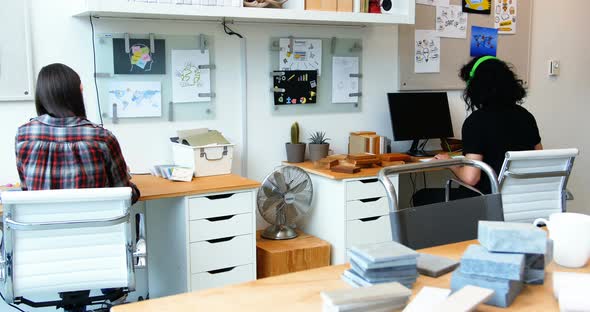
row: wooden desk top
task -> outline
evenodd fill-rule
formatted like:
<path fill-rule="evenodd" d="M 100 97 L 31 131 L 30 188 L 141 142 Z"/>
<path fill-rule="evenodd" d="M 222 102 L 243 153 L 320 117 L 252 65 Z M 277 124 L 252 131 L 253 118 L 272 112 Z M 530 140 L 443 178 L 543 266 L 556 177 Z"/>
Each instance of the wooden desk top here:
<path fill-rule="evenodd" d="M 307 172 L 335 180 L 354 179 L 370 177 L 377 177 L 378 174 L 382 167 L 372 168 L 363 168 L 357 173 L 353 174 L 334 172 L 328 169 L 316 169 L 311 161 L 306 161 L 302 163 L 293 163 L 283 162 L 284 165 L 290 165 L 299 167 Z"/>
<path fill-rule="evenodd" d="M 113 307 L 111 311 L 115 312 L 176 311 L 247 311 L 257 312 L 267 310 L 271 307 L 278 308 L 282 311 L 322 311 L 321 291 L 331 290 L 351 287 L 339 278 L 348 265 L 338 265 L 272 277 L 237 285 L 184 294 Z M 551 271 L 564 271 L 590 273 L 590 264 L 581 269 L 565 269 L 553 263 L 548 266 L 544 285 L 526 285 L 521 293 L 507 310 L 482 304 L 477 311 L 559 311 L 558 304 L 553 296 Z M 449 257 L 459 260 L 468 245 L 477 243 L 477 240 L 458 243 L 424 249 L 419 252 Z M 425 286 L 450 288 L 450 273 L 437 278 L 431 278 L 420 275 L 413 289 L 414 295 Z"/>
<path fill-rule="evenodd" d="M 234 174 L 195 178 L 190 182 L 184 182 L 172 181 L 162 178 L 150 175 L 134 175 L 131 180 L 139 189 L 141 193 L 140 201 L 182 196 L 238 190 L 252 189 L 259 187 L 260 183 Z"/>

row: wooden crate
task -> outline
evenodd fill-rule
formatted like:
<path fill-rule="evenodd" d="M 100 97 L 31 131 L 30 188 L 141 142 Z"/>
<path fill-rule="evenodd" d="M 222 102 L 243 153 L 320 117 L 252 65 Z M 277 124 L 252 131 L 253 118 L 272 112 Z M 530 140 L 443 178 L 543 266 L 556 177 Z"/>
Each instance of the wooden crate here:
<path fill-rule="evenodd" d="M 269 240 L 260 237 L 261 231 L 257 231 L 257 278 L 261 278 L 316 268 L 330 265 L 330 255 L 331 247 L 329 243 L 311 235 L 298 231 L 299 237 L 289 240 Z"/>

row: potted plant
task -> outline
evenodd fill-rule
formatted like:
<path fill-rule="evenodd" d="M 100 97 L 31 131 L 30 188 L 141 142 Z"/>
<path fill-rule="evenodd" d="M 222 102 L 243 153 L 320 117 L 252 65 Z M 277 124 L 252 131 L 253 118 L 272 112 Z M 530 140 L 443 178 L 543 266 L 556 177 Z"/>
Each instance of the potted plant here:
<path fill-rule="evenodd" d="M 317 132 L 312 133 L 309 139 L 310 140 L 309 145 L 310 158 L 312 161 L 316 161 L 328 156 L 329 146 L 330 145 L 326 142 L 331 139 L 325 137 L 325 132 L 315 131 Z"/>
<path fill-rule="evenodd" d="M 286 145 L 287 161 L 291 163 L 299 163 L 304 161 L 306 144 L 304 143 L 300 143 L 299 138 L 299 125 L 295 121 L 291 127 L 291 143 L 287 142 Z"/>

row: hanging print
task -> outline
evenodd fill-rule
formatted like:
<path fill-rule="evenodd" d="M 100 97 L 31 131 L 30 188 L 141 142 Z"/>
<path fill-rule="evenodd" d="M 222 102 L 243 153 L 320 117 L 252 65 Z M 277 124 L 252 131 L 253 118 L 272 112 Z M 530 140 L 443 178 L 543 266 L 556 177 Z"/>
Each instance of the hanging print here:
<path fill-rule="evenodd" d="M 484 14 L 489 15 L 491 12 L 491 0 L 462 0 L 462 6 L 463 12 L 477 14 Z"/>

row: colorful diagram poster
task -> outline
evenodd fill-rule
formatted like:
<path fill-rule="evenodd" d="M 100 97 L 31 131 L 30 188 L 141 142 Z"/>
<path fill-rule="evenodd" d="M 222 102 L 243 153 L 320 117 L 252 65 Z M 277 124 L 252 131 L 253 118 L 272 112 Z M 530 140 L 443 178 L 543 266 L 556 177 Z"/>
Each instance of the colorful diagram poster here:
<path fill-rule="evenodd" d="M 436 6 L 436 28 L 437 36 L 442 37 L 455 38 L 459 38 L 463 39 L 466 38 L 466 34 L 468 19 L 468 14 L 462 12 L 461 6 L 457 5 L 451 5 L 446 7 L 442 6 Z"/>
<path fill-rule="evenodd" d="M 297 70 L 293 71 L 273 71 L 274 105 L 314 104 L 316 103 L 318 85 L 317 80 L 318 75 L 316 70 L 308 71 L 302 71 Z"/>
<path fill-rule="evenodd" d="M 517 0 L 496 0 L 494 7 L 494 22 L 499 34 L 515 34 L 517 25 Z"/>
<path fill-rule="evenodd" d="M 113 51 L 114 73 L 117 74 L 165 74 L 165 40 L 159 39 L 154 40 L 154 49 L 152 50 L 149 39 L 130 39 L 128 53 L 125 46 L 125 40 L 120 38 L 115 38 L 113 41 Z"/>
<path fill-rule="evenodd" d="M 435 31 L 431 30 L 415 30 L 415 59 L 414 57 L 415 64 L 414 68 L 415 73 L 436 73 L 440 72 L 440 37 L 437 36 Z"/>
<path fill-rule="evenodd" d="M 110 85 L 108 90 L 109 98 L 109 103 L 116 104 L 117 113 L 117 117 L 121 118 L 142 117 L 161 117 L 162 113 L 162 103 L 161 81 L 113 81 Z M 113 117 L 113 105 L 109 105 L 110 111 L 110 116 Z"/>
<path fill-rule="evenodd" d="M 280 48 L 279 57 L 280 70 L 317 70 L 317 74 L 321 76 L 322 52 L 322 41 L 319 39 L 315 39 L 281 38 L 279 41 Z M 291 48 L 291 42 L 293 46 Z"/>
<path fill-rule="evenodd" d="M 202 68 L 210 63 L 208 50 L 171 50 L 172 81 L 172 102 L 176 103 L 197 102 L 203 102 L 210 101 L 210 97 L 203 94 L 210 94 L 211 90 L 210 77 L 210 68 Z"/>
<path fill-rule="evenodd" d="M 491 1 L 493 0 L 462 0 L 462 6 L 463 12 L 477 14 L 484 14 L 489 15 L 491 12 Z"/>
<path fill-rule="evenodd" d="M 471 42 L 470 55 L 473 57 L 485 56 L 487 55 L 492 56 L 496 56 L 497 52 L 498 38 L 498 29 L 474 26 L 472 26 L 471 35 Z"/>

